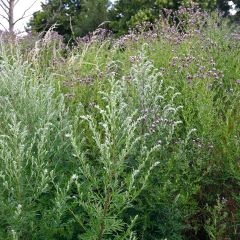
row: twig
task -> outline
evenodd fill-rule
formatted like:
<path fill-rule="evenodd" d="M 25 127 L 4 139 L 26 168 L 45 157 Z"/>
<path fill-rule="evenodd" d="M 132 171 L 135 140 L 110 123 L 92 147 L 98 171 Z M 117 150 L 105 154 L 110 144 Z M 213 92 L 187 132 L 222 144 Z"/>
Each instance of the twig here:
<path fill-rule="evenodd" d="M 35 0 L 24 12 L 22 16 L 23 17 L 21 17 L 14 22 L 13 25 L 14 25 L 19 21 L 29 16 L 25 16 L 25 14 L 28 13 L 26 12 L 30 10 L 37 1 L 38 0 Z"/>
<path fill-rule="evenodd" d="M 0 25 L 5 29 L 3 30 L 7 31 L 7 29 L 0 21 Z"/>
<path fill-rule="evenodd" d="M 8 18 L 2 14 L 0 12 L 0 16 L 6 20 L 8 21 Z"/>

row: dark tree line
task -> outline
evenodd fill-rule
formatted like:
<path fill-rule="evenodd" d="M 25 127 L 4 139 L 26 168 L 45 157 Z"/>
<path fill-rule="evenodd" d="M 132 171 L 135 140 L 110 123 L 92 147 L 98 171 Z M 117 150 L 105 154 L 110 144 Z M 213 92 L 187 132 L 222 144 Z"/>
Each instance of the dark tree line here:
<path fill-rule="evenodd" d="M 34 32 L 40 32 L 48 30 L 51 26 L 55 24 L 56 30 L 68 40 L 77 37 L 81 37 L 94 30 L 103 23 L 115 33 L 120 35 L 127 32 L 128 29 L 144 21 L 152 21 L 159 16 L 160 11 L 165 8 L 177 9 L 180 5 L 189 3 L 189 0 L 117 0 L 113 3 L 109 0 L 49 0 L 48 2 L 42 5 L 42 10 L 35 13 L 29 24 L 29 28 Z M 217 9 L 224 12 L 226 16 L 229 12 L 230 7 L 227 0 L 195 0 L 203 9 L 211 11 Z M 240 7 L 240 0 L 235 0 L 236 7 Z"/>

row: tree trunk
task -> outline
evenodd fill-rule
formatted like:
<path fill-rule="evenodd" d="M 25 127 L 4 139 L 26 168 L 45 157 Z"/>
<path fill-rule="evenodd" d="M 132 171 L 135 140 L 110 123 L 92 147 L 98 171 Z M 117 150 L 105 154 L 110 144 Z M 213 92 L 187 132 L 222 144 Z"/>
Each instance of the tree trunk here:
<path fill-rule="evenodd" d="M 14 30 L 14 1 L 16 0 L 9 0 L 9 17 L 8 15 L 9 19 L 9 32 L 11 32 L 11 34 Z"/>

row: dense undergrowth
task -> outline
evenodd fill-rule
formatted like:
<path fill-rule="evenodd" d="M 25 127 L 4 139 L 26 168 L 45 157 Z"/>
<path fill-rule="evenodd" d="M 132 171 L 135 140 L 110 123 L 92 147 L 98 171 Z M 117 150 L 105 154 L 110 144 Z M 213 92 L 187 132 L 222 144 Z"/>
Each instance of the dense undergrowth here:
<path fill-rule="evenodd" d="M 50 30 L 43 39 L 33 43 L 28 39 L 1 40 L 0 73 L 0 239 L 82 239 L 123 239 L 167 239 L 171 240 L 184 239 L 240 239 L 240 233 L 240 170 L 240 37 L 237 27 L 230 24 L 216 14 L 209 16 L 194 8 L 182 9 L 176 13 L 178 21 L 172 22 L 164 18 L 154 25 L 142 27 L 119 39 L 103 36 L 99 31 L 85 42 L 83 38 L 72 48 L 63 45 L 60 38 Z"/>

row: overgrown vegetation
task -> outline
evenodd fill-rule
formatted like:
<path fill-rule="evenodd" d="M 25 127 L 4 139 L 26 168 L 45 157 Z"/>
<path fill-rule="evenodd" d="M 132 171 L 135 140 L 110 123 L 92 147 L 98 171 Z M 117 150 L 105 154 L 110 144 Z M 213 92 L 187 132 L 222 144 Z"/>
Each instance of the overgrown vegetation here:
<path fill-rule="evenodd" d="M 42 9 L 34 14 L 28 25 L 28 30 L 35 33 L 44 33 L 50 29 L 55 24 L 55 31 L 64 37 L 65 44 L 75 40 L 80 37 L 83 37 L 101 26 L 111 31 L 116 35 L 120 36 L 128 32 L 129 28 L 133 28 L 145 22 L 149 22 L 154 23 L 166 9 L 176 10 L 183 6 L 188 7 L 192 5 L 193 1 L 191 0 L 112 0 L 46 0 L 42 5 Z M 209 11 L 220 10 L 226 18 L 227 15 L 233 21 L 239 21 L 240 9 L 240 0 L 226 1 L 228 0 L 194 0 L 194 3 L 199 5 L 200 8 Z M 233 10 L 236 14 L 234 16 L 230 14 Z"/>
<path fill-rule="evenodd" d="M 240 239 L 240 197 L 239 192 L 240 168 L 240 33 L 236 26 L 230 24 L 216 13 L 210 16 L 195 7 L 181 9 L 152 25 L 145 25 L 119 39 L 106 36 L 104 31 L 98 30 L 88 40 L 80 39 L 72 49 L 64 45 L 58 35 L 51 30 L 41 39 L 35 42 L 30 39 L 12 39 L 2 36 L 0 63 L 0 239 L 79 239 L 83 240 L 128 239 L 175 239 Z M 176 22 L 171 21 L 174 13 Z"/>

